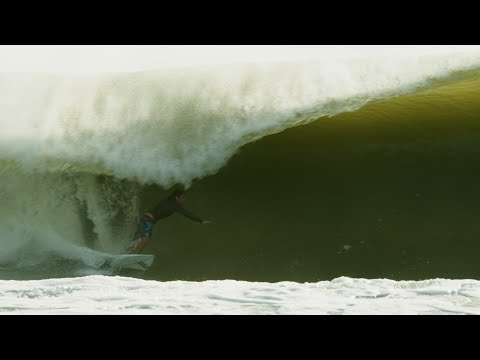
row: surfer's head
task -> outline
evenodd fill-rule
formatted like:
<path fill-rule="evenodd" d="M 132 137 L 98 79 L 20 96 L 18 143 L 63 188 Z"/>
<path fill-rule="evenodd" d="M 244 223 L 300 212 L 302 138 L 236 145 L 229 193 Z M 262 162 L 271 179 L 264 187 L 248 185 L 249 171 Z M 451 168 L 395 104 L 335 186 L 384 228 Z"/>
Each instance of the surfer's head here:
<path fill-rule="evenodd" d="M 176 201 L 180 204 L 181 204 L 185 203 L 187 199 L 186 195 L 186 191 L 182 189 L 176 189 L 170 196 L 171 198 L 175 198 Z"/>

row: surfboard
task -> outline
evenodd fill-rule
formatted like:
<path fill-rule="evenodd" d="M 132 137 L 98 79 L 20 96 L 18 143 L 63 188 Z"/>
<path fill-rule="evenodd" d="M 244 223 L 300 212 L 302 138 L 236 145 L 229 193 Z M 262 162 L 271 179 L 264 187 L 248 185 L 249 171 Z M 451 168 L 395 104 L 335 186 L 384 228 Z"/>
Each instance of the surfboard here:
<path fill-rule="evenodd" d="M 120 254 L 116 255 L 112 254 L 105 254 L 104 253 L 105 257 L 96 262 L 95 267 L 110 267 L 118 269 L 128 269 L 144 271 L 148 269 L 153 263 L 155 256 L 150 254 Z"/>
<path fill-rule="evenodd" d="M 120 268 L 137 270 L 141 270 L 143 271 L 148 269 L 153 263 L 155 256 L 148 254 L 122 254 L 120 255 L 115 255 L 110 261 L 110 265 L 115 268 Z"/>

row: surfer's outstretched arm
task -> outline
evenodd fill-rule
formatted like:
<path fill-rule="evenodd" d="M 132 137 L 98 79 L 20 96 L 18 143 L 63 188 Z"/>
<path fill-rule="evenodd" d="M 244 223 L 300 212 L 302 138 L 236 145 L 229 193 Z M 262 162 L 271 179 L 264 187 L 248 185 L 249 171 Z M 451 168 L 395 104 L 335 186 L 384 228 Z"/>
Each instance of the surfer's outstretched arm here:
<path fill-rule="evenodd" d="M 176 208 L 176 212 L 177 211 L 186 217 L 192 220 L 193 221 L 203 224 L 207 224 L 211 222 L 209 220 L 203 219 L 195 214 L 178 205 Z"/>

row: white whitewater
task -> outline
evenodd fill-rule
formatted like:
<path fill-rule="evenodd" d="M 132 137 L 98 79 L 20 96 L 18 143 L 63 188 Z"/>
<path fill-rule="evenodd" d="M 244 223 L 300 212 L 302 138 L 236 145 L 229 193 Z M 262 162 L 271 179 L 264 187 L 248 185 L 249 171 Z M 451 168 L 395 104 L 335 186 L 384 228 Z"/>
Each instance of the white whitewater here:
<path fill-rule="evenodd" d="M 253 315 L 278 315 L 307 314 L 330 315 L 390 314 L 395 315 L 480 314 L 480 282 L 473 280 L 447 280 L 439 279 L 420 281 L 406 281 L 353 279 L 344 277 L 328 281 L 301 284 L 292 282 L 270 283 L 259 283 L 228 280 L 222 281 L 188 282 L 179 281 L 169 282 L 148 281 L 122 277 L 88 276 L 81 278 L 54 279 L 33 281 L 0 281 L 0 314 L 134 314 L 147 315 L 152 314 L 171 315 L 230 314 Z"/>
<path fill-rule="evenodd" d="M 355 110 L 372 101 L 413 92 L 437 79 L 462 71 L 480 68 L 480 46 L 326 47 L 150 47 L 46 47 L 38 46 L 14 48 L 5 46 L 0 48 L 0 162 L 29 171 L 79 171 L 112 175 L 119 179 L 129 179 L 141 184 L 154 183 L 167 187 L 179 182 L 188 186 L 193 180 L 214 174 L 245 144 L 265 136 L 318 118 Z"/>

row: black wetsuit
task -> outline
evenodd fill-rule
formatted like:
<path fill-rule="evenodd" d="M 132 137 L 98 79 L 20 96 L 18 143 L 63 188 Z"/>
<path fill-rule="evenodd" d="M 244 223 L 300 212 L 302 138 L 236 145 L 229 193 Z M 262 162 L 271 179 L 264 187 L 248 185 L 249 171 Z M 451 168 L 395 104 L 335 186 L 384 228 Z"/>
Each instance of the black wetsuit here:
<path fill-rule="evenodd" d="M 166 198 L 159 203 L 151 210 L 147 211 L 147 213 L 151 213 L 154 217 L 155 222 L 159 220 L 167 217 L 171 215 L 176 212 L 177 212 L 194 221 L 201 223 L 203 219 L 182 207 L 176 200 L 174 196 L 170 198 Z"/>
<path fill-rule="evenodd" d="M 139 220 L 136 232 L 132 238 L 132 241 L 136 241 L 145 237 L 152 238 L 153 227 L 155 223 L 159 220 L 167 217 L 171 215 L 176 212 L 178 212 L 190 219 L 197 222 L 202 223 L 203 219 L 185 209 L 176 201 L 175 197 L 170 197 L 163 200 L 159 203 L 151 210 L 149 210 L 139 217 Z M 148 214 L 153 215 L 154 219 L 152 219 Z"/>

